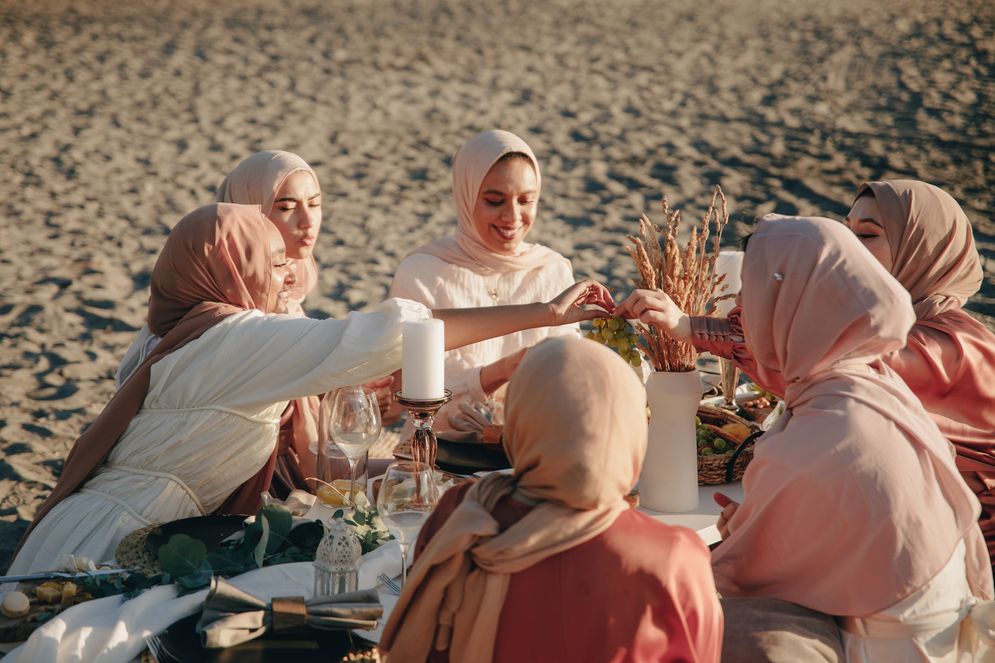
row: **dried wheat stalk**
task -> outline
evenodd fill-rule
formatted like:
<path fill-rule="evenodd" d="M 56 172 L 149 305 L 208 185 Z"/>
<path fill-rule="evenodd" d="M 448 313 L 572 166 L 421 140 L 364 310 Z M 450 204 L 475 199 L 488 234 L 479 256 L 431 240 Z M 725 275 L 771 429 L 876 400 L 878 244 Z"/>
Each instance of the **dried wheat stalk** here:
<path fill-rule="evenodd" d="M 681 310 L 690 315 L 703 315 L 722 278 L 715 274 L 715 264 L 720 248 L 721 233 L 728 222 L 727 201 L 719 186 L 715 186 L 707 211 L 699 224 L 691 230 L 690 240 L 683 248 L 679 246 L 678 237 L 681 222 L 679 210 L 671 211 L 666 195 L 661 203 L 665 227 L 658 226 L 643 214 L 639 221 L 639 236 L 628 236 L 631 246 L 625 247 L 636 265 L 640 277 L 634 282 L 638 288 L 663 290 Z M 636 330 L 640 337 L 640 346 L 655 369 L 659 371 L 694 371 L 697 352 L 692 345 L 675 341 L 652 326 L 636 325 Z"/>

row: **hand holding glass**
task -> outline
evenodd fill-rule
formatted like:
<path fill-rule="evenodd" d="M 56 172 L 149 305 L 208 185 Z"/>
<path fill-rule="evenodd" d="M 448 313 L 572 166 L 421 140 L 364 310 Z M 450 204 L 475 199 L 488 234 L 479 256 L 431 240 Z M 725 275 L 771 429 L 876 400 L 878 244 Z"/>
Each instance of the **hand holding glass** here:
<path fill-rule="evenodd" d="M 350 466 L 350 481 L 349 500 L 353 501 L 356 488 L 357 463 L 362 456 L 379 438 L 382 428 L 380 413 L 376 397 L 373 393 L 360 386 L 349 386 L 327 394 L 321 405 L 319 433 L 325 445 L 330 438 L 347 458 Z"/>
<path fill-rule="evenodd" d="M 438 493 L 433 471 L 427 464 L 415 462 L 395 462 L 388 467 L 379 490 L 377 501 L 377 512 L 399 544 L 402 564 L 402 586 L 406 579 L 407 553 L 410 545 L 417 537 L 422 526 L 437 503 Z"/>

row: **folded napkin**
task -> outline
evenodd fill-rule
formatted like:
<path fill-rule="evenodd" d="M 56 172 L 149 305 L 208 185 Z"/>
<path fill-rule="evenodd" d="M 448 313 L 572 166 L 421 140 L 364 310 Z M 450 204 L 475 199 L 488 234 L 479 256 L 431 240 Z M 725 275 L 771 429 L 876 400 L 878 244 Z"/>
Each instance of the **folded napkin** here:
<path fill-rule="evenodd" d="M 383 610 L 376 591 L 368 590 L 306 600 L 302 597 L 275 597 L 268 603 L 216 576 L 212 581 L 197 628 L 201 634 L 204 646 L 208 648 L 222 648 L 234 646 L 258 637 L 269 631 L 277 633 L 293 630 L 306 626 L 325 630 L 370 629 L 375 628 Z"/>

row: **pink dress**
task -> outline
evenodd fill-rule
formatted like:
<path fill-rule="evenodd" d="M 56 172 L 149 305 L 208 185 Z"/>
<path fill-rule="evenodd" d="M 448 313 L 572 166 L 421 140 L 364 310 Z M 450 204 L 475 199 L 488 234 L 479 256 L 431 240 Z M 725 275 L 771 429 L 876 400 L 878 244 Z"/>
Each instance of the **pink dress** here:
<path fill-rule="evenodd" d="M 512 576 L 501 614 L 493 660 L 497 663 L 519 663 L 523 661 L 610 661 L 615 662 L 720 661 L 723 619 L 711 572 L 709 550 L 692 531 L 660 524 L 635 510 L 623 512 L 609 529 L 587 542 L 550 557 Z M 415 565 L 423 548 L 459 504 L 472 484 L 468 483 L 447 492 L 421 531 L 416 549 Z M 505 497 L 492 514 L 504 530 L 528 513 L 532 507 Z M 434 652 L 430 661 L 449 661 L 448 652 Z"/>

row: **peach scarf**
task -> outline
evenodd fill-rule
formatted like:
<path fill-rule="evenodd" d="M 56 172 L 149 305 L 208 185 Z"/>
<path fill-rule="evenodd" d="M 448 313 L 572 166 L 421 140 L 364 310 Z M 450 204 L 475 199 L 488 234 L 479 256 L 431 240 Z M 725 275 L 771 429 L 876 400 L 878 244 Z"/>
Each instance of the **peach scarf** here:
<path fill-rule="evenodd" d="M 379 643 L 392 662 L 425 661 L 432 649 L 449 649 L 452 661 L 490 662 L 510 575 L 589 540 L 608 529 L 628 506 L 623 497 L 638 479 L 646 447 L 645 390 L 631 369 L 609 349 L 586 340 L 561 337 L 544 341 L 527 353 L 508 391 L 505 447 L 516 471 L 514 475 L 490 474 L 476 484 L 420 554 Z M 525 516 L 502 533 L 490 511 L 506 495 L 520 496 L 522 501 L 539 503 Z"/>
<path fill-rule="evenodd" d="M 316 395 L 291 401 L 281 417 L 274 485 L 261 487 L 283 498 L 294 488 L 308 489 L 304 478 L 317 476 L 317 469 L 314 454 L 310 450 L 311 443 L 318 438 L 317 423 L 320 400 Z M 278 191 L 288 176 L 297 171 L 309 172 L 317 185 L 318 179 L 312 168 L 299 155 L 279 150 L 269 150 L 256 153 L 241 161 L 224 179 L 218 187 L 217 201 L 259 205 L 267 217 L 272 211 Z M 304 259 L 290 260 L 295 269 L 295 275 L 302 285 L 291 294 L 292 305 L 299 309 L 304 298 L 317 286 L 317 265 L 312 255 Z"/>
<path fill-rule="evenodd" d="M 240 162 L 222 181 L 218 187 L 216 197 L 217 202 L 259 205 L 265 215 L 269 216 L 272 211 L 278 191 L 288 176 L 297 171 L 303 171 L 309 173 L 320 188 L 317 176 L 309 165 L 299 156 L 289 152 L 277 150 L 268 150 L 253 154 Z M 292 299 L 298 305 L 317 285 L 317 265 L 312 255 L 305 259 L 291 260 L 296 269 L 295 276 L 302 283 L 299 292 L 292 293 Z"/>
<path fill-rule="evenodd" d="M 40 508 L 21 542 L 27 539 L 35 525 L 61 501 L 77 491 L 106 459 L 143 404 L 149 388 L 152 364 L 197 338 L 226 317 L 247 309 L 264 309 L 271 284 L 272 263 L 267 231 L 269 222 L 257 206 L 213 204 L 199 208 L 187 215 L 173 228 L 153 268 L 148 317 L 151 331 L 162 338 L 154 350 L 122 386 L 86 431 L 79 437 L 70 451 L 57 484 Z"/>
<path fill-rule="evenodd" d="M 858 197 L 869 188 L 880 208 L 892 255 L 893 275 L 910 293 L 918 320 L 930 319 L 947 310 L 959 308 L 980 289 L 983 278 L 983 272 L 973 237 L 971 224 L 959 204 L 943 190 L 927 183 L 912 180 L 863 183 L 858 191 Z"/>
<path fill-rule="evenodd" d="M 531 160 L 541 190 L 541 178 L 539 164 L 530 147 L 515 134 L 499 129 L 479 133 L 464 144 L 454 156 L 452 171 L 454 200 L 458 217 L 458 225 L 455 235 L 445 237 L 425 245 L 412 252 L 432 255 L 446 262 L 462 267 L 479 274 L 503 273 L 528 270 L 557 263 L 563 260 L 560 254 L 540 244 L 521 243 L 515 254 L 499 254 L 487 248 L 472 222 L 473 212 L 482 182 L 493 165 L 507 153 L 523 153 Z"/>
<path fill-rule="evenodd" d="M 967 543 L 969 582 L 978 598 L 992 598 L 992 575 L 977 519 L 980 506 L 957 472 L 951 448 L 907 386 L 879 358 L 903 346 L 915 319 L 908 292 L 888 274 L 844 225 L 825 219 L 792 219 L 770 215 L 760 222 L 746 252 L 743 271 L 742 314 L 746 344 L 755 359 L 760 380 L 767 373 L 781 373 L 785 378 L 787 411 L 778 424 L 757 443 L 755 458 L 744 475 L 745 500 L 729 522 L 731 534 L 713 553 L 713 566 L 719 591 L 728 596 L 765 596 L 791 601 L 832 615 L 859 617 L 882 611 L 923 586 L 943 568 L 961 539 Z"/>

